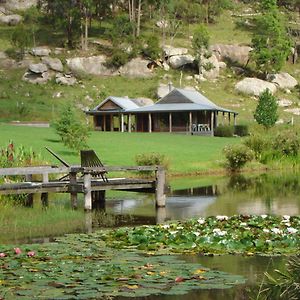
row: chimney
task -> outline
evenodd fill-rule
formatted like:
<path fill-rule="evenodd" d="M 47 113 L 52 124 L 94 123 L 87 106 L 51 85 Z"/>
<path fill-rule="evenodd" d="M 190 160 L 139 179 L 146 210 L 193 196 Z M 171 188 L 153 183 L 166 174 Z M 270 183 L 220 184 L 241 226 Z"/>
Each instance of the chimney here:
<path fill-rule="evenodd" d="M 171 81 L 169 81 L 168 85 L 169 91 L 170 93 L 173 89 L 173 85 Z"/>

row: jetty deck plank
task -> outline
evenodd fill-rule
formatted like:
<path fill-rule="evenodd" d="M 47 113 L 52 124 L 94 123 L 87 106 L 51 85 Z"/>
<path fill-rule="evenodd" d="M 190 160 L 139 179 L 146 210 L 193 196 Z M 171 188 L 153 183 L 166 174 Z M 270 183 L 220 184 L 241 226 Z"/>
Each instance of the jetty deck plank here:
<path fill-rule="evenodd" d="M 27 193 L 66 192 L 71 192 L 84 193 L 84 184 L 82 180 L 80 180 L 75 184 L 71 186 L 69 181 L 53 181 L 45 183 L 41 182 L 32 182 L 8 183 L 0 185 L 0 194 L 20 194 Z M 127 190 L 148 189 L 150 190 L 154 188 L 155 182 L 154 180 L 136 179 L 127 179 L 125 178 L 121 179 L 110 179 L 109 182 L 105 182 L 96 179 L 91 181 L 91 187 L 92 191 L 111 190 Z"/>

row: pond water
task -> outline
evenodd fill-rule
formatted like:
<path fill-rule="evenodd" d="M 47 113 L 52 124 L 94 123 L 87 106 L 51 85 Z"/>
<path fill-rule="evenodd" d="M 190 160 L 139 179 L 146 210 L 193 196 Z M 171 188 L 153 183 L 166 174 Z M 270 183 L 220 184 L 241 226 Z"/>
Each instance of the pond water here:
<path fill-rule="evenodd" d="M 81 210 L 75 217 L 80 219 L 80 223 L 70 227 L 61 223 L 59 234 L 95 230 L 102 227 L 105 222 L 107 226 L 113 227 L 125 225 L 152 224 L 168 221 L 215 215 L 256 214 L 300 215 L 300 187 L 299 174 L 289 173 L 283 174 L 263 174 L 246 176 L 242 175 L 231 177 L 212 177 L 178 178 L 170 181 L 167 199 L 165 208 L 156 209 L 153 194 L 147 194 L 116 192 L 108 192 L 105 208 L 105 219 L 102 213 L 84 214 Z M 242 256 L 236 256 L 230 255 L 209 257 L 193 255 L 182 257 L 188 261 L 198 262 L 206 267 L 244 276 L 248 279 L 247 286 L 261 281 L 264 272 L 280 268 L 286 263 L 286 257 Z M 183 296 L 157 296 L 142 298 L 151 300 L 158 299 L 164 300 L 201 299 L 205 300 L 234 299 L 249 299 L 245 295 L 245 285 L 233 289 L 218 291 L 195 291 Z M 14 243 L 19 240 L 28 242 L 49 241 L 50 233 L 41 234 L 47 240 L 37 240 L 31 236 L 17 239 L 12 236 L 10 240 Z M 55 195 L 56 201 L 49 200 L 50 206 L 60 201 L 56 200 L 62 196 Z M 48 226 L 53 222 L 50 217 Z M 24 212 L 28 212 L 28 208 L 24 208 Z"/>

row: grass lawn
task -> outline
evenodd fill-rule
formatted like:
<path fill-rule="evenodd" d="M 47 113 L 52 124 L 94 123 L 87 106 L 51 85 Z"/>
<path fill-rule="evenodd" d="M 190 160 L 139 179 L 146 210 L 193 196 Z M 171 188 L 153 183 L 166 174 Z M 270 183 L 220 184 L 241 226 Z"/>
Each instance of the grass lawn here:
<path fill-rule="evenodd" d="M 170 163 L 170 173 L 177 174 L 204 172 L 221 169 L 223 157 L 222 150 L 224 146 L 230 144 L 237 143 L 241 140 L 237 138 L 204 137 L 163 133 L 139 133 L 97 132 L 93 131 L 88 142 L 90 148 L 94 149 L 105 164 L 110 165 L 135 165 L 135 155 L 142 153 L 158 152 L 165 155 L 168 159 Z M 69 150 L 62 144 L 52 128 L 42 128 L 22 127 L 3 124 L 0 124 L 0 146 L 6 146 L 9 140 L 13 140 L 16 146 L 22 145 L 26 147 L 30 147 L 35 151 L 39 152 L 45 160 L 54 163 L 58 163 L 44 148 L 46 145 L 70 163 L 79 163 L 79 155 Z"/>

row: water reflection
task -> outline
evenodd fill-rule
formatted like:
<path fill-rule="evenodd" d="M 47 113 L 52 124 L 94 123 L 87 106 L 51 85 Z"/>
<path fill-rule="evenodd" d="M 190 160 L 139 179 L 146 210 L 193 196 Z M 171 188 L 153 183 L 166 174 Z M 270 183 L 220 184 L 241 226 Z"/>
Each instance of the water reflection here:
<path fill-rule="evenodd" d="M 297 174 L 279 175 L 262 174 L 262 175 L 249 177 L 241 175 L 229 178 L 225 177 L 213 182 L 209 185 L 197 187 L 197 180 L 191 178 L 192 186 L 188 188 L 183 188 L 177 189 L 176 184 L 172 186 L 167 198 L 165 211 L 161 209 L 157 211 L 154 204 L 154 199 L 152 195 L 143 195 L 137 194 L 126 199 L 122 198 L 111 198 L 106 204 L 106 211 L 116 214 L 123 214 L 153 216 L 157 215 L 157 219 L 159 223 L 167 220 L 178 219 L 185 219 L 195 217 L 215 215 L 254 214 L 277 214 L 298 215 L 300 212 L 300 185 Z"/>

